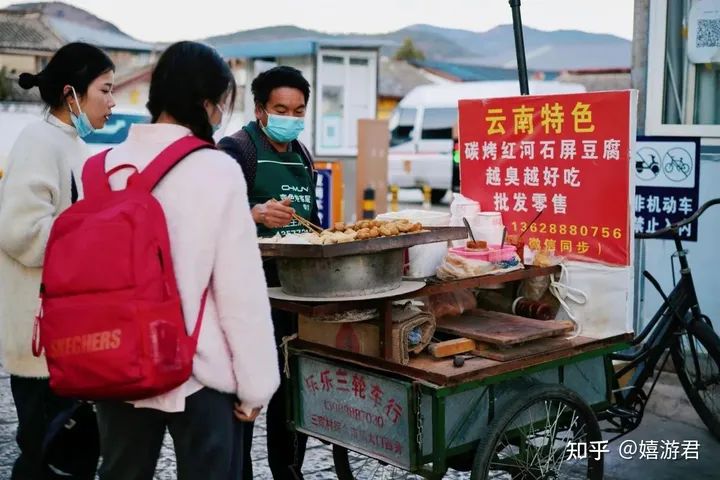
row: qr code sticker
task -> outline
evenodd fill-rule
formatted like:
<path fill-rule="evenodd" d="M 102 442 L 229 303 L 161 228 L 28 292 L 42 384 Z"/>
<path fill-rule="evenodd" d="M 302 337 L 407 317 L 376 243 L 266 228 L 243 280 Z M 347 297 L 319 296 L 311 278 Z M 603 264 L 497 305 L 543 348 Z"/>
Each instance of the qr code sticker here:
<path fill-rule="evenodd" d="M 720 47 L 720 19 L 698 19 L 698 27 L 696 39 L 696 45 L 698 48 L 707 47 Z"/>

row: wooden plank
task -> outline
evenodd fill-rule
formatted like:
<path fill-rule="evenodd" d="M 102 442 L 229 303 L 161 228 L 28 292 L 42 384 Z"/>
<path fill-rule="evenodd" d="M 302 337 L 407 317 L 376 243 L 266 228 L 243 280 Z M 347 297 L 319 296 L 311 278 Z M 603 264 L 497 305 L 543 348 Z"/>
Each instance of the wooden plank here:
<path fill-rule="evenodd" d="M 416 371 L 426 372 L 434 378 L 445 377 L 444 383 L 438 385 L 447 386 L 458 385 L 465 382 L 483 380 L 498 376 L 512 373 L 553 361 L 568 359 L 580 354 L 609 347 L 615 344 L 628 341 L 632 338 L 632 334 L 623 334 L 604 339 L 596 339 L 585 337 L 576 337 L 569 340 L 569 345 L 565 349 L 542 353 L 506 362 L 500 362 L 480 357 L 466 360 L 464 367 L 454 367 L 452 359 L 435 359 L 429 355 L 422 355 L 412 359 L 408 367 Z"/>
<path fill-rule="evenodd" d="M 400 376 L 428 382 L 441 387 L 458 385 L 465 382 L 482 380 L 519 371 L 548 362 L 572 358 L 577 355 L 614 346 L 632 339 L 633 334 L 624 334 L 602 339 L 584 337 L 570 338 L 568 347 L 562 350 L 542 353 L 520 359 L 503 362 L 496 361 L 479 357 L 467 359 L 462 367 L 454 367 L 452 358 L 436 359 L 428 354 L 423 354 L 411 358 L 410 363 L 406 366 L 379 358 L 369 357 L 321 345 L 296 340 L 291 343 L 293 351 L 313 353 L 341 362 L 345 362 L 361 367 L 370 368 L 394 376 Z"/>
<path fill-rule="evenodd" d="M 441 358 L 468 352 L 476 348 L 475 342 L 473 340 L 465 338 L 454 339 L 430 344 L 428 350 L 431 355 L 436 358 Z"/>
<path fill-rule="evenodd" d="M 299 340 L 294 340 L 289 344 L 294 353 L 310 353 L 320 355 L 325 358 L 332 359 L 340 362 L 344 362 L 361 367 L 375 369 L 393 376 L 404 376 L 413 379 L 426 381 L 436 385 L 444 385 L 447 381 L 447 377 L 443 375 L 394 362 L 391 362 L 379 357 L 371 357 L 319 344 L 312 343 Z"/>
<path fill-rule="evenodd" d="M 467 237 L 467 230 L 463 227 L 427 227 L 427 231 L 399 235 L 395 236 L 356 241 L 339 244 L 323 245 L 304 245 L 294 244 L 260 243 L 259 246 L 263 257 L 286 257 L 323 258 L 374 253 L 382 251 L 407 248 L 411 246 L 453 240 L 463 239 Z"/>
<path fill-rule="evenodd" d="M 486 275 L 459 280 L 443 281 L 438 280 L 433 283 L 429 283 L 424 288 L 410 294 L 405 295 L 399 298 L 412 298 L 456 291 L 456 290 L 482 287 L 490 285 L 494 285 L 536 277 L 559 273 L 560 266 L 544 267 L 537 267 L 527 266 L 523 269 L 503 274 L 493 275 Z"/>
<path fill-rule="evenodd" d="M 494 345 L 504 346 L 518 344 L 541 338 L 556 336 L 564 333 L 568 330 L 568 326 L 565 322 L 535 320 L 508 314 L 477 309 L 466 313 L 459 317 L 445 317 L 438 320 L 437 330 L 443 332 L 469 338 Z"/>
<path fill-rule="evenodd" d="M 505 348 L 501 348 L 487 344 L 483 344 L 480 349 L 473 350 L 472 354 L 485 358 L 501 362 L 505 362 L 519 359 L 543 353 L 566 349 L 572 347 L 572 343 L 569 339 L 563 338 L 545 338 L 531 341 L 527 343 Z"/>

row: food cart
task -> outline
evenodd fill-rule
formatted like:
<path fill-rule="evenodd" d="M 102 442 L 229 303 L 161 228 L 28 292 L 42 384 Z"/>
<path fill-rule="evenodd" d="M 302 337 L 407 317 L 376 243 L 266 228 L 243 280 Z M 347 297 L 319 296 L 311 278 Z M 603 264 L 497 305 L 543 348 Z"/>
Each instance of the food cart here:
<path fill-rule="evenodd" d="M 610 406 L 614 374 L 608 353 L 625 348 L 629 335 L 618 335 L 608 338 L 546 337 L 541 321 L 500 314 L 504 327 L 493 331 L 494 338 L 476 337 L 499 342 L 482 352 L 437 359 L 425 351 L 398 362 L 398 330 L 393 313 L 407 301 L 460 290 L 506 284 L 558 272 L 556 267 L 529 267 L 507 273 L 446 281 L 430 278 L 425 282 L 406 282 L 387 286 L 388 268 L 407 246 L 466 238 L 465 228 L 437 227 L 427 232 L 334 245 L 304 245 L 262 244 L 263 255 L 284 262 L 280 274 L 293 293 L 271 288 L 271 306 L 312 319 L 358 310 L 377 309 L 377 320 L 366 322 L 377 326 L 378 336 L 332 342 L 309 341 L 301 337 L 290 342 L 287 351 L 291 428 L 331 444 L 338 479 L 411 477 L 442 478 L 449 468 L 471 471 L 472 478 L 564 478 L 569 472 L 590 479 L 602 479 L 602 456 L 572 459 L 568 450 L 603 440 L 594 412 Z M 330 297 L 336 279 L 359 276 L 367 280 L 358 284 L 360 292 L 343 291 L 343 297 Z M 472 334 L 472 326 L 480 324 L 475 317 L 489 314 L 472 310 L 460 316 L 467 322 L 461 332 Z M 358 353 L 357 342 L 375 341 L 377 355 Z M 386 292 L 362 291 L 368 286 L 386 284 Z M 304 284 L 311 296 L 296 295 Z M 513 344 L 518 337 L 536 341 Z M 343 275 L 333 276 L 328 272 L 341 272 L 349 266 Z"/>

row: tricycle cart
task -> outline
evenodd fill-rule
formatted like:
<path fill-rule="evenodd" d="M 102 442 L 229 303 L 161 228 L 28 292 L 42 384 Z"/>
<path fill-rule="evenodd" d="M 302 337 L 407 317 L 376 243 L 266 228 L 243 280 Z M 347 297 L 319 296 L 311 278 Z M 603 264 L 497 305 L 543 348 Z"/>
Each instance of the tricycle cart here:
<path fill-rule="evenodd" d="M 705 210 L 720 203 L 720 199 L 714 199 L 701 206 L 691 217 L 652 234 L 638 235 L 640 239 L 670 233 L 674 239 L 681 275 L 674 289 L 666 294 L 651 274 L 643 273 L 664 299 L 656 314 L 641 332 L 594 338 L 580 336 L 545 342 L 532 342 L 514 348 L 516 355 L 503 361 L 471 356 L 462 363 L 421 354 L 404 365 L 393 360 L 393 302 L 556 274 L 560 267 L 532 268 L 447 282 L 432 279 L 420 290 L 381 298 L 366 298 L 354 301 L 271 300 L 273 307 L 309 317 L 323 316 L 358 309 L 376 308 L 380 313 L 377 356 L 360 355 L 346 349 L 295 339 L 287 350 L 291 428 L 333 444 L 333 456 L 338 477 L 342 479 L 420 476 L 441 479 L 449 468 L 470 471 L 472 479 L 602 479 L 604 453 L 608 451 L 598 421 L 611 442 L 638 427 L 655 384 L 669 360 L 695 410 L 713 436 L 720 439 L 720 340 L 709 317 L 700 308 L 689 263 L 678 233 L 679 228 L 699 218 Z M 337 246 L 336 254 L 374 254 L 386 248 L 405 248 L 410 239 L 392 239 L 374 244 Z M 269 247 L 268 253 L 279 255 L 280 247 Z M 428 235 L 428 239 L 444 235 L 438 230 Z M 302 247 L 301 255 L 313 252 Z"/>
<path fill-rule="evenodd" d="M 333 455 L 338 479 L 411 477 L 442 478 L 449 468 L 472 471 L 471 478 L 603 478 L 602 452 L 593 450 L 603 438 L 595 412 L 607 411 L 611 404 L 614 372 L 609 354 L 627 347 L 631 334 L 599 339 L 575 337 L 556 344 L 553 348 L 528 346 L 523 358 L 502 362 L 479 357 L 468 357 L 463 365 L 456 366 L 452 359 L 438 359 L 422 354 L 404 365 L 390 361 L 391 303 L 401 300 L 519 280 L 554 273 L 556 268 L 529 269 L 456 281 L 430 283 L 418 291 L 396 297 L 364 301 L 319 303 L 272 300 L 272 307 L 312 317 L 359 308 L 378 308 L 382 314 L 380 344 L 383 358 L 375 358 L 300 340 L 290 342 L 289 355 L 292 429 L 333 444 Z"/>

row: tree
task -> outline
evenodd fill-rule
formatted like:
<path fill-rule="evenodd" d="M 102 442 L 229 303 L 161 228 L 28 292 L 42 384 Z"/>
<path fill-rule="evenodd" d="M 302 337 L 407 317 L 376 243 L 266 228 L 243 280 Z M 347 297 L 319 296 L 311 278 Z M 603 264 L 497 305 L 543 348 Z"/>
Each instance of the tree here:
<path fill-rule="evenodd" d="M 414 44 L 411 38 L 407 37 L 404 41 L 400 48 L 396 52 L 394 58 L 397 60 L 411 61 L 418 60 L 424 60 L 425 56 L 423 52 L 418 48 Z"/>

